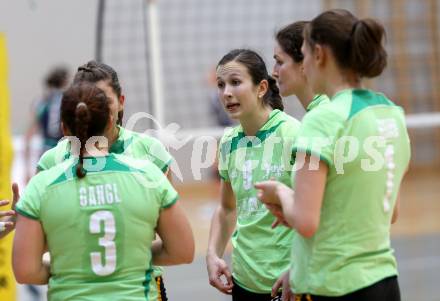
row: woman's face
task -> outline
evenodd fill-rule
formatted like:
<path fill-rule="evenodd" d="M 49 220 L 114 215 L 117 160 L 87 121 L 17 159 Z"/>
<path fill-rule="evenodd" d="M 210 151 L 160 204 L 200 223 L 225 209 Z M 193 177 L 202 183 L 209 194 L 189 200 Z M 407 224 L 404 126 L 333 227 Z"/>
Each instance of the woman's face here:
<path fill-rule="evenodd" d="M 318 53 L 313 50 L 311 45 L 305 41 L 302 46 L 301 50 L 304 56 L 303 66 L 304 68 L 304 73 L 306 77 L 307 81 L 314 92 L 320 94 L 326 94 L 324 89 L 325 85 L 325 79 L 323 67 L 319 66 L 319 62 L 323 59 L 318 57 Z M 318 51 L 316 47 L 314 49 Z M 322 50 L 320 55 L 322 56 Z M 321 50 L 322 48 L 318 49 Z"/>
<path fill-rule="evenodd" d="M 312 90 L 317 92 L 316 89 L 316 79 L 317 81 L 316 74 L 316 67 L 315 62 L 313 58 L 313 53 L 309 45 L 305 40 L 301 48 L 301 52 L 303 53 L 304 59 L 303 61 L 304 73 L 306 77 L 308 82 L 312 88 Z"/>
<path fill-rule="evenodd" d="M 110 113 L 115 126 L 118 119 L 118 113 L 123 110 L 123 103 L 117 95 L 114 90 L 108 82 L 107 80 L 101 80 L 96 83 L 97 87 L 104 91 L 105 95 L 110 99 Z"/>
<path fill-rule="evenodd" d="M 272 75 L 277 81 L 280 92 L 280 95 L 284 97 L 292 95 L 296 95 L 306 85 L 306 81 L 302 69 L 302 63 L 298 63 L 294 61 L 292 57 L 285 52 L 281 46 L 277 42 L 274 48 L 274 55 L 275 63 L 273 69 Z"/>
<path fill-rule="evenodd" d="M 217 68 L 217 84 L 219 97 L 226 111 L 231 118 L 240 120 L 249 116 L 262 107 L 262 99 L 259 99 L 259 86 L 254 84 L 250 75 L 246 67 L 240 63 L 235 61 L 230 62 Z"/>

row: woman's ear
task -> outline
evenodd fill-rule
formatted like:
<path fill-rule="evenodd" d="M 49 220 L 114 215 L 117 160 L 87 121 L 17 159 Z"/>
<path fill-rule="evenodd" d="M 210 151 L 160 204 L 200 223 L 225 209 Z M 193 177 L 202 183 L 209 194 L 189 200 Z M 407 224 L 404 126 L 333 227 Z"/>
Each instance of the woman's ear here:
<path fill-rule="evenodd" d="M 305 78 L 304 67 L 303 61 L 299 63 L 299 67 L 301 76 Z"/>
<path fill-rule="evenodd" d="M 326 47 L 321 46 L 323 45 L 316 44 L 314 47 L 313 55 L 316 65 L 321 67 L 325 65 L 326 63 L 329 49 Z"/>
<path fill-rule="evenodd" d="M 261 81 L 258 88 L 258 98 L 263 98 L 265 94 L 266 94 L 269 88 L 269 86 L 268 81 L 264 79 L 264 80 Z"/>
<path fill-rule="evenodd" d="M 121 94 L 119 97 L 118 102 L 119 100 L 119 105 L 121 110 L 123 109 L 125 102 L 125 95 Z"/>

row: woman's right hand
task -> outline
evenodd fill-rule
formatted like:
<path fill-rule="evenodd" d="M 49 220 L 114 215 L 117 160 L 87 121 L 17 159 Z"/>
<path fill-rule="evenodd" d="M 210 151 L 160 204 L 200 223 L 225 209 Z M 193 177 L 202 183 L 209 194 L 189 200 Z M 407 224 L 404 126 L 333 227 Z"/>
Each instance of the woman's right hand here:
<path fill-rule="evenodd" d="M 233 285 L 231 273 L 227 264 L 223 259 L 215 255 L 207 255 L 206 261 L 210 285 L 216 288 L 221 292 L 228 295 L 232 294 L 232 289 Z"/>
<path fill-rule="evenodd" d="M 14 222 L 13 222 L 9 219 L 12 219 L 15 215 L 15 211 L 11 210 L 6 210 L 8 211 L 0 211 L 0 233 L 6 232 L 7 231 L 8 232 L 12 230 L 14 226 Z M 1 200 L 0 202 L 0 206 L 5 206 L 9 204 L 9 201 L 5 200 Z"/>
<path fill-rule="evenodd" d="M 17 183 L 13 183 L 12 185 L 13 199 L 11 210 L 3 211 L 0 210 L 0 238 L 6 235 L 15 228 L 16 216 L 15 207 L 20 197 L 19 190 Z M 0 200 L 0 207 L 5 206 L 9 204 L 9 200 Z"/>
<path fill-rule="evenodd" d="M 293 301 L 295 300 L 295 296 L 291 289 L 289 280 L 290 276 L 290 271 L 286 271 L 288 272 L 283 273 L 275 283 L 272 288 L 271 296 L 274 297 L 277 295 L 280 288 L 282 289 L 282 301 Z"/>

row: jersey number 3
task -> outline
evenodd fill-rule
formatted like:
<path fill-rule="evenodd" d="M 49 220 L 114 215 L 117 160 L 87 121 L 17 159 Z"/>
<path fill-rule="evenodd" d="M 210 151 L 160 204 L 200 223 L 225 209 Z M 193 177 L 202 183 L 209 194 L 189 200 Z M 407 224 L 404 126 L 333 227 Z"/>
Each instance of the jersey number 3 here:
<path fill-rule="evenodd" d="M 101 210 L 93 213 L 90 217 L 90 224 L 89 229 L 91 234 L 101 234 L 101 222 L 105 223 L 104 224 L 104 236 L 99 238 L 99 245 L 104 247 L 104 262 L 103 260 L 101 252 L 91 252 L 90 255 L 92 269 L 95 274 L 99 276 L 106 276 L 111 274 L 115 271 L 116 267 L 116 246 L 114 240 L 116 232 L 115 221 L 113 214 L 109 211 L 105 211 Z"/>

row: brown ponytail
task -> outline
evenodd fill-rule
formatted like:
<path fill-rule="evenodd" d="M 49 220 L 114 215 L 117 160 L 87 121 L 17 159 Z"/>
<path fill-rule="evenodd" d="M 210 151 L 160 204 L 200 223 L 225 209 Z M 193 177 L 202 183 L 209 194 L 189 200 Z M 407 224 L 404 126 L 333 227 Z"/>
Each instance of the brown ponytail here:
<path fill-rule="evenodd" d="M 86 174 L 83 164 L 84 155 L 86 143 L 89 138 L 93 136 L 102 136 L 109 121 L 110 113 L 109 102 L 104 92 L 91 83 L 85 83 L 75 84 L 68 89 L 63 95 L 61 106 L 61 119 L 66 128 L 70 131 L 72 135 L 77 137 L 80 142 L 79 162 L 76 168 L 76 174 L 79 178 L 83 178 Z"/>
<path fill-rule="evenodd" d="M 282 111 L 284 110 L 284 106 L 282 100 L 282 99 L 279 93 L 279 89 L 275 79 L 271 76 L 269 74 L 267 79 L 268 83 L 268 91 L 264 96 L 264 98 L 270 106 L 274 109 L 278 109 Z"/>
<path fill-rule="evenodd" d="M 88 125 L 90 121 L 90 114 L 88 110 L 87 105 L 83 102 L 79 102 L 76 107 L 75 113 L 76 135 L 80 142 L 81 143 L 79 155 L 79 162 L 76 168 L 76 173 L 79 178 L 83 178 L 86 174 L 83 168 L 83 160 L 85 145 L 88 138 Z"/>
<path fill-rule="evenodd" d="M 382 44 L 385 36 L 385 31 L 383 25 L 372 19 L 364 19 L 360 20 L 348 11 L 343 9 L 334 9 L 322 13 L 315 18 L 305 27 L 304 34 L 305 42 L 311 46 L 318 44 L 326 45 L 330 48 L 338 64 L 341 68 L 355 71 L 361 77 L 374 77 L 380 75 L 386 66 L 387 56 L 386 52 Z"/>
<path fill-rule="evenodd" d="M 386 66 L 387 62 L 387 54 L 382 44 L 382 41 L 385 35 L 384 27 L 373 19 L 363 19 L 355 22 L 353 26 L 351 41 L 350 64 L 360 75 L 367 77 L 374 77 L 380 75 Z"/>

